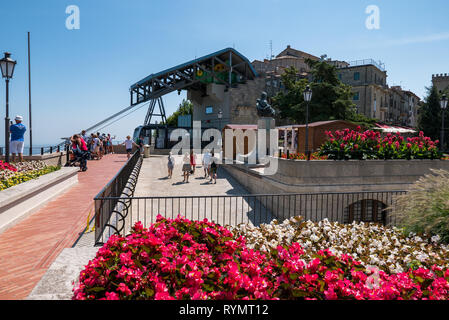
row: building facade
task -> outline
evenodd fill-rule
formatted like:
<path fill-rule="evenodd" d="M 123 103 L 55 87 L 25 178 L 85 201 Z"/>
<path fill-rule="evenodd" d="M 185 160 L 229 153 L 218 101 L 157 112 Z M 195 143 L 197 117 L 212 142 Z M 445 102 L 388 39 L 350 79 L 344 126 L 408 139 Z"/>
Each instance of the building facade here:
<path fill-rule="evenodd" d="M 288 47 L 277 55 L 274 59 L 261 61 L 257 60 L 253 61 L 252 64 L 261 77 L 265 78 L 265 90 L 269 96 L 273 96 L 279 91 L 284 89 L 281 80 L 281 76 L 285 69 L 291 67 L 295 67 L 298 71 L 298 79 L 303 78 L 311 80 L 310 73 L 310 69 L 305 61 L 307 58 L 315 61 L 324 60 L 337 68 L 337 73 L 339 78 L 343 83 L 352 87 L 353 93 L 353 102 L 356 106 L 357 112 L 370 118 L 374 118 L 386 123 L 405 126 L 416 126 L 417 113 L 420 100 L 413 92 L 405 91 L 400 87 L 389 87 L 387 83 L 387 72 L 383 64 L 372 59 L 361 60 L 349 62 L 338 60 L 327 59 L 325 55 L 319 57 Z M 438 78 L 439 83 L 443 82 Z"/>

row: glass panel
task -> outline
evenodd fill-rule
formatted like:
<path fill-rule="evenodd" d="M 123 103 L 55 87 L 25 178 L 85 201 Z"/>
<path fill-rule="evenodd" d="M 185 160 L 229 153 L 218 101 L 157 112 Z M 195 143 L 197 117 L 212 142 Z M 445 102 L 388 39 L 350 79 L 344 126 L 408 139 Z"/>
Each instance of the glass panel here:
<path fill-rule="evenodd" d="M 206 112 L 206 114 L 212 114 L 213 112 L 213 107 L 211 106 L 207 106 L 205 110 Z"/>

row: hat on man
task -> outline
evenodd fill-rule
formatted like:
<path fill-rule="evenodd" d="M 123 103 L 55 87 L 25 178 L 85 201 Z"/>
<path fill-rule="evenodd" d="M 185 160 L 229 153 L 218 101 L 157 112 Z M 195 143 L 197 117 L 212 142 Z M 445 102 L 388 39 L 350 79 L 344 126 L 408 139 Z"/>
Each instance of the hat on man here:
<path fill-rule="evenodd" d="M 15 118 L 16 121 L 23 121 L 23 117 L 19 115 L 18 114 Z"/>

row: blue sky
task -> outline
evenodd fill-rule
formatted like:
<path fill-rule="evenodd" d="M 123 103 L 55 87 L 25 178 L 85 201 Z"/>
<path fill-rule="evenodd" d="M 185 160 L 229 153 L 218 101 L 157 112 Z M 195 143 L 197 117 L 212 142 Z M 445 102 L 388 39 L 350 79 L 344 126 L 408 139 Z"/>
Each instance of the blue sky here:
<path fill-rule="evenodd" d="M 370 58 L 382 61 L 386 65 L 389 85 L 400 85 L 422 97 L 426 94 L 425 88 L 431 84 L 431 75 L 437 73 L 449 73 L 449 3 L 445 0 L 421 1 L 352 0 L 338 1 L 325 0 L 321 1 L 277 0 L 240 1 L 174 0 L 169 1 L 139 0 L 128 1 L 116 0 L 16 0 L 2 3 L 2 18 L 0 22 L 0 51 L 9 51 L 18 62 L 10 91 L 10 116 L 23 115 L 28 125 L 27 32 L 31 31 L 32 69 L 33 138 L 34 145 L 58 143 L 60 137 L 70 135 L 99 121 L 126 107 L 129 102 L 129 86 L 150 74 L 227 47 L 234 47 L 250 60 L 267 58 L 270 53 L 270 39 L 273 43 L 273 53 L 277 54 L 288 45 L 315 55 L 327 54 L 330 58 L 349 61 Z M 143 108 L 101 131 L 114 134 L 121 140 L 143 121 L 147 109 Z M 377 5 L 380 10 L 380 30 L 367 30 L 365 8 L 370 5 Z M 77 5 L 80 10 L 80 30 L 66 29 L 66 8 L 70 5 Z M 172 113 L 185 95 L 173 93 L 165 98 L 167 113 Z M 0 85 L 0 118 L 5 119 L 5 91 L 3 80 Z M 4 129 L 0 129 L 0 141 L 4 141 Z"/>

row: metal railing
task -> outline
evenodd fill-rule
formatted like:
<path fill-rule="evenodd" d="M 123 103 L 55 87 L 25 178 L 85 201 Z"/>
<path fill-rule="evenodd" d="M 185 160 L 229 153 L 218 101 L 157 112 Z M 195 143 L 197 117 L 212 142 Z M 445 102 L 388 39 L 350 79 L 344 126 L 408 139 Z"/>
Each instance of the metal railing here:
<path fill-rule="evenodd" d="M 22 154 L 26 156 L 39 155 L 49 154 L 58 153 L 64 151 L 65 151 L 65 149 L 64 145 L 59 145 L 55 146 L 38 147 L 28 148 L 24 148 L 24 154 Z M 4 155 L 5 148 L 4 147 L 0 147 L 0 156 Z"/>
<path fill-rule="evenodd" d="M 317 222 L 327 218 L 330 222 L 351 223 L 355 221 L 374 222 L 386 225 L 394 225 L 395 221 L 389 215 L 389 209 L 394 203 L 395 197 L 407 192 L 401 191 L 327 193 L 281 194 L 234 195 L 155 197 L 97 197 L 95 201 L 101 201 L 105 210 L 115 209 L 112 215 L 118 215 L 114 220 L 117 224 L 110 226 L 111 231 L 103 234 L 98 240 L 98 244 L 103 242 L 112 231 L 121 235 L 127 235 L 134 224 L 139 221 L 147 228 L 155 222 L 158 215 L 170 218 L 175 218 L 180 215 L 192 220 L 201 220 L 206 219 L 225 226 L 246 223 L 257 226 L 263 223 L 270 223 L 274 218 L 281 221 L 296 216 L 301 216 L 308 220 Z M 116 204 L 119 202 L 127 205 L 118 210 Z"/>
<path fill-rule="evenodd" d="M 360 60 L 357 60 L 348 62 L 348 63 L 350 67 L 368 65 L 373 65 L 375 66 L 382 71 L 385 71 L 385 64 L 380 61 L 376 61 L 372 59 L 364 59 Z"/>
<path fill-rule="evenodd" d="M 121 214 L 128 211 L 136 186 L 142 163 L 142 157 L 138 149 L 128 160 L 119 171 L 99 193 L 94 197 L 95 207 L 95 244 L 101 244 L 104 236 L 108 237 L 114 233 L 119 234 L 125 231 L 117 227 L 125 217 Z M 107 229 L 107 234 L 104 233 Z"/>

